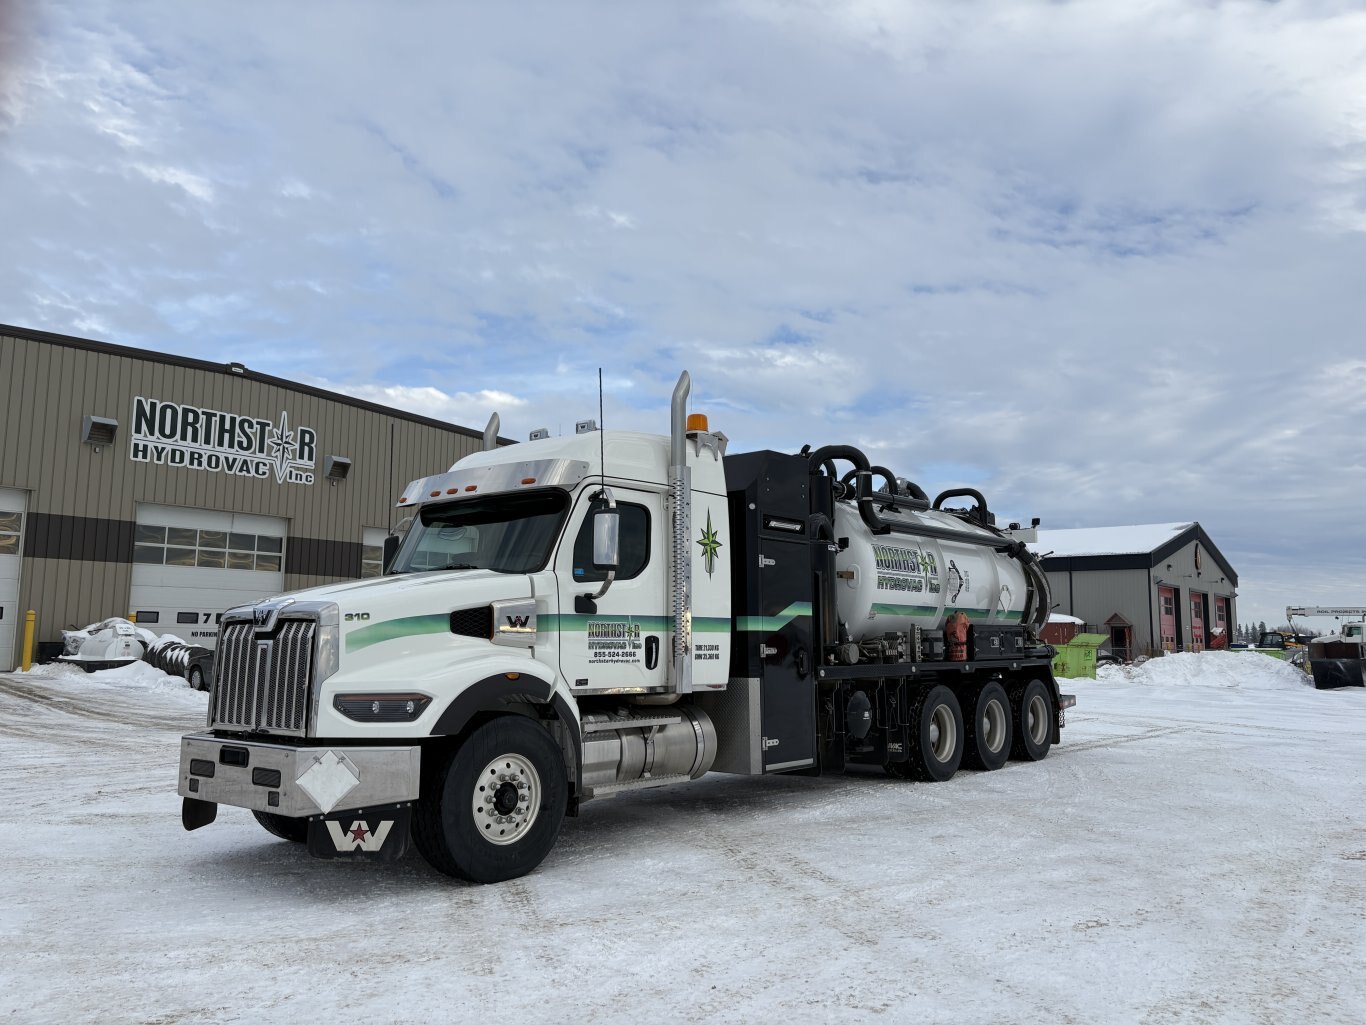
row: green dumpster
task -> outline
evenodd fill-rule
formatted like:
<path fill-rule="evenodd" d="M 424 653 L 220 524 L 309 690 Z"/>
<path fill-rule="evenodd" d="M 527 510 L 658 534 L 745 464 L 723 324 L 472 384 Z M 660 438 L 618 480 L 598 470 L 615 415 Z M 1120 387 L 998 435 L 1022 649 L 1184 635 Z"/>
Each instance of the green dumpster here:
<path fill-rule="evenodd" d="M 1096 654 L 1098 647 L 1109 639 L 1106 634 L 1094 633 L 1082 633 L 1076 635 L 1068 643 L 1058 646 L 1052 665 L 1055 676 L 1070 678 L 1095 678 L 1097 665 Z"/>

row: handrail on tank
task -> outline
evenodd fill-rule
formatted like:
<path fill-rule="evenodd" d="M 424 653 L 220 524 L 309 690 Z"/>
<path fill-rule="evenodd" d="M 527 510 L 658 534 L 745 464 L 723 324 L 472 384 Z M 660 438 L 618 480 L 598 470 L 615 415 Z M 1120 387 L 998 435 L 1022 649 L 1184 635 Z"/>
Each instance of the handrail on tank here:
<path fill-rule="evenodd" d="M 985 498 L 977 489 L 969 487 L 961 487 L 943 491 L 935 499 L 933 503 L 933 510 L 941 510 L 943 501 L 950 498 L 959 497 L 971 497 L 977 504 L 976 509 L 968 514 L 985 526 L 994 526 L 995 522 L 994 515 L 990 513 Z"/>

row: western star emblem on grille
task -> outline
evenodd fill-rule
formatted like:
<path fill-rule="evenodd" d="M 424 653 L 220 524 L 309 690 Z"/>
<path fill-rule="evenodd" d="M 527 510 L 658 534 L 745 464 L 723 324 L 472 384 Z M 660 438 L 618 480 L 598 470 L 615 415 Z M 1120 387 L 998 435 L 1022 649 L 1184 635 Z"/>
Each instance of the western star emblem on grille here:
<path fill-rule="evenodd" d="M 274 625 L 276 619 L 283 610 L 294 603 L 294 599 L 289 598 L 274 602 L 265 599 L 253 608 L 253 626 L 259 631 L 269 631 Z"/>
<path fill-rule="evenodd" d="M 339 756 L 331 749 L 319 756 L 295 781 L 325 814 L 335 808 L 342 799 L 359 785 L 359 772 L 346 756 Z"/>

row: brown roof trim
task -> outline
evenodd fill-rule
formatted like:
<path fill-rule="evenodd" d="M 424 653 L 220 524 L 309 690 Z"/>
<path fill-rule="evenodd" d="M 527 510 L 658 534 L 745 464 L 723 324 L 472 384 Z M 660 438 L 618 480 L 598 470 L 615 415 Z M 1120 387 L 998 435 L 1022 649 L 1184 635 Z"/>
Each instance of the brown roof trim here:
<path fill-rule="evenodd" d="M 165 364 L 254 381 L 380 414 L 398 418 L 469 437 L 482 439 L 483 431 L 439 420 L 247 369 L 240 373 L 230 370 L 228 364 L 204 360 L 4 324 L 0 324 L 0 335 L 145 361 Z M 499 444 L 510 444 L 515 442 L 499 436 Z"/>

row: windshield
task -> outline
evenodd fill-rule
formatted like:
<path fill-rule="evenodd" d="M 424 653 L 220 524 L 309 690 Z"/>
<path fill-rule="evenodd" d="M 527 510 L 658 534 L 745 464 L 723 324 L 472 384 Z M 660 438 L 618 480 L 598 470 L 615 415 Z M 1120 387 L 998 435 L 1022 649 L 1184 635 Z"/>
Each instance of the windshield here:
<path fill-rule="evenodd" d="M 540 490 L 458 500 L 421 509 L 395 557 L 391 573 L 402 573 L 449 569 L 488 569 L 508 573 L 535 572 L 545 567 L 569 506 L 568 494 L 558 490 Z"/>

